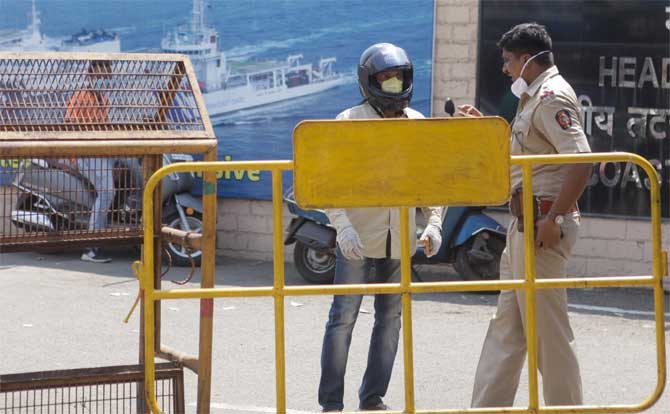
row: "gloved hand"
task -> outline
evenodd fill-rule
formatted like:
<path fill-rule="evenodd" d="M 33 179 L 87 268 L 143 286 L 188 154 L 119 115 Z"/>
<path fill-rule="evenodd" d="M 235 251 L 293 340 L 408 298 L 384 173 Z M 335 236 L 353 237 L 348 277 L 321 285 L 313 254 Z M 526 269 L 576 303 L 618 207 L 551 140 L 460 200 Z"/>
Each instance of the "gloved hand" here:
<path fill-rule="evenodd" d="M 361 260 L 364 258 L 362 250 L 363 248 L 362 243 L 358 234 L 352 226 L 348 226 L 343 229 L 337 235 L 337 242 L 343 255 L 350 260 Z"/>
<path fill-rule="evenodd" d="M 428 241 L 428 243 L 423 242 L 425 247 L 424 250 L 426 257 L 431 257 L 435 255 L 439 250 L 442 240 L 441 229 L 437 225 L 433 224 L 429 224 L 425 229 L 422 234 L 419 240 L 422 241 Z"/>

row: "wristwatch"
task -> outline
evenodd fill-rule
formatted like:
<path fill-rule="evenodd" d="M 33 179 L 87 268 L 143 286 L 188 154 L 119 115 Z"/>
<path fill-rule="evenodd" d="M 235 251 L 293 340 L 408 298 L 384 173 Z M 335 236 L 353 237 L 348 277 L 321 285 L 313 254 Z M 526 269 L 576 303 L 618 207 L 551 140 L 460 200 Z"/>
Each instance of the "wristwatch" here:
<path fill-rule="evenodd" d="M 556 225 L 562 225 L 564 221 L 564 216 L 560 214 L 558 214 L 554 212 L 549 212 L 547 215 L 551 218 L 553 215 L 553 220 Z"/>

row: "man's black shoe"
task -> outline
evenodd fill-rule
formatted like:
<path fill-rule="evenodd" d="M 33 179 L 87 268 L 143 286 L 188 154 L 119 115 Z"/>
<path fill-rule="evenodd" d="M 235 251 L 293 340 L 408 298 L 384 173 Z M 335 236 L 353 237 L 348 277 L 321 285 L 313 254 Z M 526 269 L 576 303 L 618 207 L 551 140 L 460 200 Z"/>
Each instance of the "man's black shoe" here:
<path fill-rule="evenodd" d="M 362 406 L 360 407 L 360 411 L 385 411 L 390 410 L 390 407 L 380 401 L 381 402 L 379 402 L 375 404 L 366 406 Z"/>

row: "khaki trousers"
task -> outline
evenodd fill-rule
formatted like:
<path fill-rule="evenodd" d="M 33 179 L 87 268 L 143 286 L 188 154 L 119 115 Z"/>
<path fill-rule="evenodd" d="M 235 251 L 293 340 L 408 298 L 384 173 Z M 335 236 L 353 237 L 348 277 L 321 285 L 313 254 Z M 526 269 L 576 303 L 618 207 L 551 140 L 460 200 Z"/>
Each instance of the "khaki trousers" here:
<path fill-rule="evenodd" d="M 526 355 L 526 343 L 525 292 L 521 290 L 509 290 L 501 292 L 496 313 L 490 323 L 476 372 L 472 401 L 472 407 L 505 407 L 513 405 Z M 538 289 L 536 295 L 537 334 L 538 340 L 538 366 L 542 377 L 545 405 L 581 405 L 583 401 L 580 371 L 575 349 L 575 339 L 569 322 L 565 289 Z M 549 250 L 536 249 L 536 278 L 566 278 L 566 265 L 572 248 L 576 240 L 579 226 L 579 216 L 575 214 L 566 216 L 562 228 L 564 236 L 558 245 Z M 500 274 L 502 280 L 524 279 L 524 234 L 517 231 L 517 224 L 515 218 L 509 225 L 506 247 L 501 257 Z"/>

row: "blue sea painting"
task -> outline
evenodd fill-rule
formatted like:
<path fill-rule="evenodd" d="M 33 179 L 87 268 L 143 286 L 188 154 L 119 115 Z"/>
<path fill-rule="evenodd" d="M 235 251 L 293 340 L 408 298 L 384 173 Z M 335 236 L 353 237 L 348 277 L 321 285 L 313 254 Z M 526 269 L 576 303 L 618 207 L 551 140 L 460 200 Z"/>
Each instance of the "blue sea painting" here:
<path fill-rule="evenodd" d="M 340 111 L 362 102 L 356 79 L 356 69 L 360 55 L 368 46 L 380 42 L 391 42 L 405 49 L 414 62 L 414 95 L 411 106 L 426 116 L 430 115 L 431 74 L 434 2 L 429 0 L 370 0 L 365 2 L 349 0 L 216 0 L 202 3 L 204 22 L 218 34 L 218 46 L 230 67 L 273 61 L 285 61 L 289 55 L 302 55 L 302 62 L 317 68 L 320 58 L 336 57 L 332 69 L 341 80 L 337 86 L 317 93 L 213 117 L 218 144 L 219 160 L 279 160 L 292 158 L 292 131 L 300 121 L 311 119 L 333 119 Z M 119 35 L 123 52 L 157 52 L 161 50 L 161 42 L 166 36 L 179 30 L 180 25 L 192 25 L 193 2 L 183 0 L 36 0 L 43 35 L 52 38 L 65 38 L 82 29 L 93 30 L 103 29 Z M 218 193 L 220 197 L 252 199 L 271 199 L 271 180 L 269 172 L 234 171 L 218 175 Z M 32 2 L 28 0 L 0 0 L 0 31 L 26 28 L 30 22 Z M 284 176 L 285 189 L 291 183 L 291 174 Z"/>

